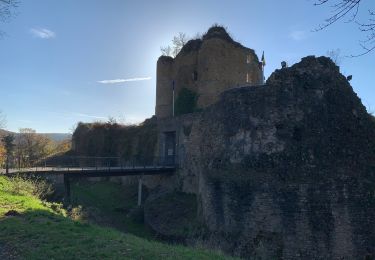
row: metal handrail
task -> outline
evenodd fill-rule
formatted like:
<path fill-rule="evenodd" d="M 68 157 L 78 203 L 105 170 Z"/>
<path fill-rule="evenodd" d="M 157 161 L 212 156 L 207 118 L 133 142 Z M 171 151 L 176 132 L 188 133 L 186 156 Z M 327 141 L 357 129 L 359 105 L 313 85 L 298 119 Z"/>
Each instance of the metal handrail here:
<path fill-rule="evenodd" d="M 145 157 L 137 156 L 128 158 L 112 157 L 107 157 L 69 156 L 64 156 L 66 157 L 51 158 L 51 160 L 39 161 L 35 165 L 31 165 L 27 167 L 11 168 L 9 172 L 36 172 L 67 171 L 67 172 L 79 170 L 84 171 L 101 171 L 105 170 L 109 172 L 113 170 L 119 170 L 136 169 L 161 168 L 165 167 L 172 168 L 178 168 L 178 160 L 177 156 L 174 156 L 172 161 L 170 156 L 167 161 L 165 157 Z M 0 174 L 6 171 L 0 169 Z"/>

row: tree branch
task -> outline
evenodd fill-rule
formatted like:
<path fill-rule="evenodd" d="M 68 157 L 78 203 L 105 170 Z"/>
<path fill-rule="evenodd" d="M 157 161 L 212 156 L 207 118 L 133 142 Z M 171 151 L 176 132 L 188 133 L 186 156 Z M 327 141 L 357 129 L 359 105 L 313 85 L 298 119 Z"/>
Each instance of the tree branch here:
<path fill-rule="evenodd" d="M 321 24 L 316 28 L 312 31 L 320 31 L 325 29 L 340 20 L 350 15 L 350 19 L 346 21 L 347 23 L 354 22 L 358 25 L 358 29 L 362 32 L 367 34 L 364 40 L 360 41 L 360 44 L 359 44 L 364 51 L 357 55 L 351 55 L 348 57 L 357 57 L 362 56 L 370 52 L 375 49 L 375 17 L 374 19 L 375 13 L 373 10 L 368 10 L 368 15 L 367 22 L 358 22 L 357 20 L 360 7 L 362 0 L 337 0 L 334 4 L 329 7 L 334 10 L 332 10 L 333 14 L 329 17 Z M 336 0 L 316 0 L 314 4 L 316 6 L 321 6 L 326 4 L 331 3 Z"/>

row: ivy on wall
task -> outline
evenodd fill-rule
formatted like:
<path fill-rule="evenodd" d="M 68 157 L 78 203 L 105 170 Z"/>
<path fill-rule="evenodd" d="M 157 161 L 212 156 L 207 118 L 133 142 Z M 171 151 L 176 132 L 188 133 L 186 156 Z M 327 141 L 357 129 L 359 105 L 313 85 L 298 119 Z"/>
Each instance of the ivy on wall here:
<path fill-rule="evenodd" d="M 193 91 L 186 88 L 182 88 L 179 93 L 177 98 L 175 102 L 175 115 L 180 115 L 190 113 L 197 111 L 197 103 L 198 97 L 197 93 Z"/>

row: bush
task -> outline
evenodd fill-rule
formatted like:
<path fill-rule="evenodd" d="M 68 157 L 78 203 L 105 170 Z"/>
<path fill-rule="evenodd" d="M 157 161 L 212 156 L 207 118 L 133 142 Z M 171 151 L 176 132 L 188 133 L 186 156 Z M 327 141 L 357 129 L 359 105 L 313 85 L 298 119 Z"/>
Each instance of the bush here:
<path fill-rule="evenodd" d="M 44 179 L 38 178 L 24 177 L 16 176 L 10 178 L 11 185 L 8 187 L 8 191 L 15 194 L 22 195 L 30 195 L 38 198 L 43 200 L 52 195 L 54 191 L 53 190 L 52 186 L 46 181 Z"/>
<path fill-rule="evenodd" d="M 197 110 L 197 105 L 198 95 L 193 91 L 186 88 L 182 88 L 178 95 L 178 96 L 175 103 L 175 115 L 179 115 L 196 112 Z"/>

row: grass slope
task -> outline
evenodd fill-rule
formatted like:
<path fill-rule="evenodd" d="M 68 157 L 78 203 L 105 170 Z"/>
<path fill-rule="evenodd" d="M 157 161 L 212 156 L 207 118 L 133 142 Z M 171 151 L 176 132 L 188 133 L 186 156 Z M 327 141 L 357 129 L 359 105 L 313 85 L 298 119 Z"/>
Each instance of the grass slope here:
<path fill-rule="evenodd" d="M 63 210 L 59 209 L 56 205 L 44 203 L 31 195 L 21 191 L 15 193 L 12 187 L 12 183 L 6 178 L 0 175 L 0 259 L 7 259 L 228 259 L 228 257 L 207 251 L 149 241 L 132 235 L 119 232 L 112 229 L 75 221 L 67 218 Z M 4 216 L 10 210 L 17 210 L 20 214 L 16 216 Z"/>
<path fill-rule="evenodd" d="M 88 209 L 89 213 L 94 213 L 87 217 L 89 221 L 102 225 L 110 226 L 127 233 L 133 234 L 137 236 L 149 239 L 155 239 L 155 235 L 150 228 L 144 225 L 143 221 L 143 212 L 137 210 L 137 201 L 138 183 L 130 184 L 125 186 L 118 183 L 107 181 L 90 182 L 86 181 L 79 181 L 71 185 L 71 195 L 74 206 L 82 205 L 85 211 Z M 141 212 L 142 216 L 139 216 Z"/>

